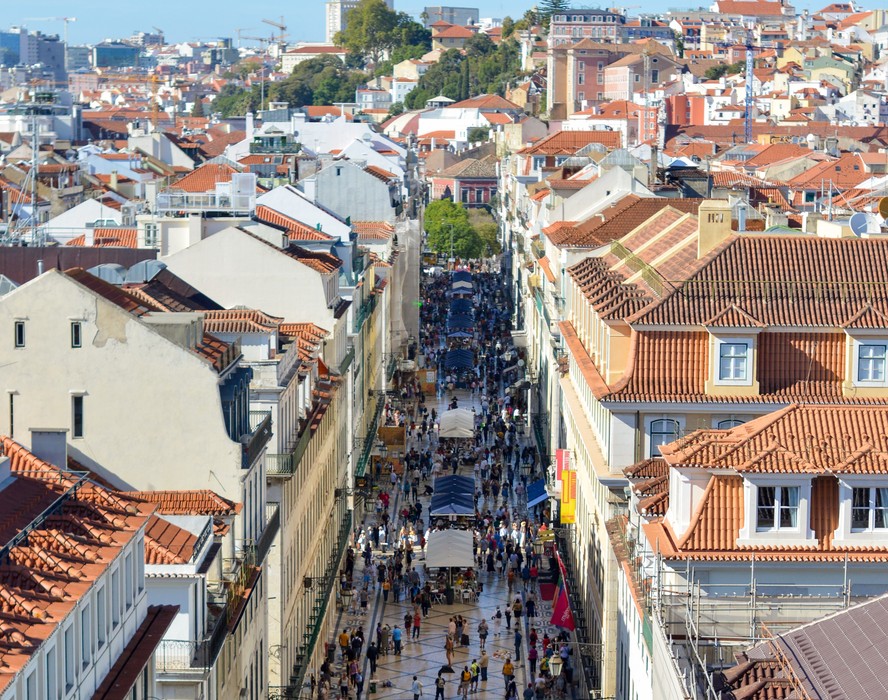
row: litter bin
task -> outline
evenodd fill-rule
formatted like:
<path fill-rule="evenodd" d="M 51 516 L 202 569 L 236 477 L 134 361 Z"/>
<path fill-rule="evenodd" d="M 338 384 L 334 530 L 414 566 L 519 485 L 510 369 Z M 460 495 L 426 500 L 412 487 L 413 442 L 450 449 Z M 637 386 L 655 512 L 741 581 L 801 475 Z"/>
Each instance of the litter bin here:
<path fill-rule="evenodd" d="M 377 692 L 377 681 L 375 680 L 370 680 L 369 683 L 369 694 L 376 694 Z"/>
<path fill-rule="evenodd" d="M 447 605 L 454 605 L 455 594 L 452 588 L 448 587 L 445 591 L 445 597 Z"/>

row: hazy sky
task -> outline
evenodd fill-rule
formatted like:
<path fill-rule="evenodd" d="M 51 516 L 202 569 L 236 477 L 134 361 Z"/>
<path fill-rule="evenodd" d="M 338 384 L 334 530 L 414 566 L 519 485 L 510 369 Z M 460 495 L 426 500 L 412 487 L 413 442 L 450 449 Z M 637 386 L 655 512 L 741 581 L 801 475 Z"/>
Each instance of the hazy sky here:
<path fill-rule="evenodd" d="M 169 41 L 207 40 L 222 36 L 236 37 L 236 28 L 244 28 L 243 35 L 268 36 L 274 29 L 260 21 L 265 18 L 278 20 L 283 14 L 291 41 L 324 39 L 325 0 L 299 0 L 262 4 L 261 14 L 256 14 L 258 4 L 237 0 L 156 0 L 109 3 L 105 0 L 0 0 L 4 10 L 0 15 L 0 25 L 25 24 L 29 29 L 62 34 L 64 24 L 60 21 L 37 21 L 28 19 L 75 15 L 77 22 L 69 24 L 69 41 L 73 44 L 98 42 L 105 38 L 125 38 L 135 31 L 152 31 L 152 25 L 163 29 Z M 533 0 L 466 0 L 446 2 L 439 0 L 395 0 L 395 8 L 417 16 L 424 6 L 431 4 L 478 7 L 482 17 L 501 17 L 507 14 L 516 18 L 534 4 Z M 616 5 L 634 8 L 630 11 L 662 11 L 670 7 L 709 5 L 711 1 L 649 0 L 636 0 Z M 809 8 L 818 9 L 829 1 L 797 0 L 796 9 Z M 614 3 L 577 0 L 576 7 L 603 7 Z M 874 0 L 862 4 L 872 8 Z"/>

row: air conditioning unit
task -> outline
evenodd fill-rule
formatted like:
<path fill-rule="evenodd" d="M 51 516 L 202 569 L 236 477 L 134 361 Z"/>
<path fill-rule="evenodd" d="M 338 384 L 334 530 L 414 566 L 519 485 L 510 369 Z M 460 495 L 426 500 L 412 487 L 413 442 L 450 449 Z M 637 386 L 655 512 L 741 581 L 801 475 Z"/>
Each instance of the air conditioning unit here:
<path fill-rule="evenodd" d="M 559 322 L 556 320 L 551 320 L 549 323 L 549 328 L 551 335 L 560 340 L 562 336 L 561 335 L 561 331 L 559 326 Z"/>

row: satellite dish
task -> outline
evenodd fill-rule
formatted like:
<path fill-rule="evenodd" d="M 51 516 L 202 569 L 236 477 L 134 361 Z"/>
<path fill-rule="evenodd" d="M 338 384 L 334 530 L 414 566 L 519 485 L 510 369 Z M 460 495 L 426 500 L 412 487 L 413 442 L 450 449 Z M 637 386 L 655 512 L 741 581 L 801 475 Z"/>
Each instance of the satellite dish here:
<path fill-rule="evenodd" d="M 878 209 L 879 213 L 884 219 L 888 219 L 888 197 L 884 197 L 880 199 Z"/>
<path fill-rule="evenodd" d="M 850 217 L 849 224 L 852 231 L 855 235 L 859 237 L 866 233 L 868 228 L 868 223 L 866 214 L 859 212 L 854 214 Z"/>

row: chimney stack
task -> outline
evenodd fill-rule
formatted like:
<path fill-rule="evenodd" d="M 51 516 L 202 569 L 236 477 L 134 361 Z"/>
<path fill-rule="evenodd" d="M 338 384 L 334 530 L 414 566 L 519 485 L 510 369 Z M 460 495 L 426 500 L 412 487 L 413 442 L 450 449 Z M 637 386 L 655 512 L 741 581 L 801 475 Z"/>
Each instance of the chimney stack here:
<path fill-rule="evenodd" d="M 730 204 L 725 200 L 705 200 L 699 205 L 698 216 L 698 259 L 702 258 L 713 249 L 732 235 L 732 214 Z"/>
<path fill-rule="evenodd" d="M 63 469 L 67 469 L 67 429 L 31 428 L 31 452 L 40 459 Z"/>

